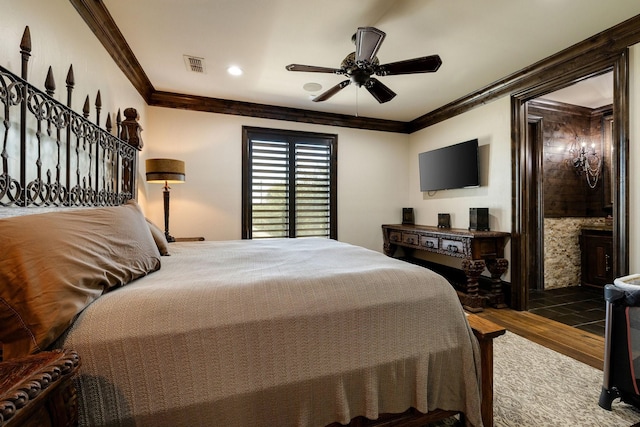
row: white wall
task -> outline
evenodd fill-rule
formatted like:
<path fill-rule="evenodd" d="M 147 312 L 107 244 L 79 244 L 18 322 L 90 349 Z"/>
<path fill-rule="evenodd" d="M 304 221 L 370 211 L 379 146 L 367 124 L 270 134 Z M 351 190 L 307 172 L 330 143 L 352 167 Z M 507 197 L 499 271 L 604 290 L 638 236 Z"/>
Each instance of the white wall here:
<path fill-rule="evenodd" d="M 509 231 L 511 226 L 511 152 L 510 129 L 510 108 L 509 97 L 498 100 L 422 130 L 410 135 L 409 164 L 410 181 L 409 188 L 410 204 L 414 207 L 417 223 L 437 225 L 437 213 L 450 213 L 452 228 L 469 228 L 469 207 L 488 207 L 490 216 L 490 229 L 498 231 Z M 481 187 L 439 191 L 434 194 L 420 192 L 419 183 L 418 157 L 419 153 L 473 139 L 479 140 Z"/>
<path fill-rule="evenodd" d="M 29 65 L 28 81 L 40 89 L 44 90 L 44 83 L 49 66 L 52 67 L 57 88 L 54 97 L 66 105 L 66 86 L 65 81 L 69 67 L 73 63 L 75 82 L 73 109 L 79 113 L 82 109 L 86 96 L 89 95 L 91 107 L 91 118 L 95 120 L 95 111 L 94 106 L 97 90 L 101 91 L 102 106 L 101 119 L 103 127 L 107 112 L 112 114 L 112 122 L 115 128 L 115 115 L 118 109 L 133 107 L 140 112 L 142 126 L 146 126 L 144 121 L 146 105 L 144 101 L 120 70 L 69 1 L 20 0 L 4 2 L 0 19 L 0 64 L 20 77 L 21 67 L 20 43 L 25 27 L 29 25 L 32 41 L 32 49 Z"/>
<path fill-rule="evenodd" d="M 67 91 L 65 80 L 70 66 L 72 63 L 75 80 L 72 108 L 77 112 L 81 112 L 87 95 L 90 101 L 90 119 L 95 123 L 96 111 L 94 106 L 98 89 L 101 93 L 102 107 L 100 118 L 100 124 L 103 129 L 108 114 L 110 113 L 115 134 L 116 114 L 119 108 L 123 113 L 125 108 L 132 107 L 138 110 L 142 127 L 146 128 L 146 103 L 124 75 L 85 23 L 69 1 L 18 0 L 3 3 L 0 18 L 0 65 L 17 75 L 21 76 L 21 65 L 20 44 L 25 27 L 29 26 L 31 35 L 32 47 L 27 80 L 36 87 L 44 91 L 44 84 L 49 66 L 52 66 L 56 87 L 54 98 L 66 105 Z"/>
<path fill-rule="evenodd" d="M 422 130 L 410 135 L 409 162 L 409 204 L 415 209 L 416 223 L 432 225 L 437 225 L 437 213 L 450 213 L 452 228 L 469 228 L 469 208 L 476 207 L 489 208 L 490 230 L 510 232 L 511 228 L 511 151 L 510 128 L 510 97 L 504 97 L 460 115 Z M 420 192 L 419 183 L 418 157 L 419 153 L 473 139 L 479 140 L 479 153 L 481 185 L 476 188 L 460 189 L 439 191 L 434 194 Z M 430 255 L 426 258 L 437 260 L 453 267 L 459 267 L 460 261 L 445 256 Z M 510 259 L 510 244 L 506 249 L 506 258 Z M 502 279 L 509 281 L 509 272 Z"/>
<path fill-rule="evenodd" d="M 241 239 L 241 197 L 242 125 L 338 134 L 338 240 L 382 251 L 381 224 L 401 222 L 401 209 L 408 201 L 408 139 L 407 135 L 234 116 L 156 107 L 149 107 L 148 114 L 149 129 L 143 133 L 146 143 L 143 157 L 169 157 L 186 161 L 186 183 L 173 185 L 171 190 L 170 231 L 175 237 L 202 236 L 209 240 Z M 153 221 L 162 226 L 163 222 L 162 190 L 160 185 L 141 183 L 141 199 L 148 199 L 146 213 Z"/>

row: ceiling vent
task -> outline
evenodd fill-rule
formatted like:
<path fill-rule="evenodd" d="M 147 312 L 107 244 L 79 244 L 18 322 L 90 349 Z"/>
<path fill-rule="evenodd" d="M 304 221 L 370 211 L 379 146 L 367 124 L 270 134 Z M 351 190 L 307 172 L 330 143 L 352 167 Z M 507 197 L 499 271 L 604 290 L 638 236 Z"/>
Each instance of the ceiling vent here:
<path fill-rule="evenodd" d="M 192 72 L 199 73 L 206 73 L 204 58 L 196 57 L 187 55 L 183 55 L 185 63 L 187 70 Z"/>

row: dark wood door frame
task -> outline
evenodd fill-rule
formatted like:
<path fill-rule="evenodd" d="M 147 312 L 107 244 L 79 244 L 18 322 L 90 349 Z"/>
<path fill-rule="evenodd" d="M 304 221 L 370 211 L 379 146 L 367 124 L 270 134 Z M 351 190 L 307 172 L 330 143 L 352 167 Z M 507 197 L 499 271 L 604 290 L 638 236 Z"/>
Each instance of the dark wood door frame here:
<path fill-rule="evenodd" d="M 543 179 L 544 175 L 543 160 L 543 121 L 542 117 L 534 116 L 527 112 L 527 121 L 528 125 L 526 139 L 531 142 L 531 147 L 534 152 L 532 159 L 531 171 L 534 176 L 535 183 L 531 186 L 531 191 L 534 192 L 535 206 L 543 207 L 544 190 Z M 528 290 L 542 290 L 544 282 L 544 220 L 543 215 L 539 215 L 536 219 L 536 233 L 535 237 L 537 242 L 536 246 L 535 259 L 538 261 L 534 263 L 535 273 L 533 276 L 533 281 L 528 284 Z"/>
<path fill-rule="evenodd" d="M 512 176 L 511 285 L 511 307 L 525 311 L 528 307 L 528 290 L 540 280 L 539 257 L 541 253 L 540 228 L 543 223 L 543 211 L 541 201 L 541 169 L 542 147 L 537 138 L 527 138 L 528 128 L 527 105 L 528 101 L 577 82 L 613 70 L 614 115 L 613 146 L 615 155 L 612 160 L 612 177 L 615 183 L 613 214 L 614 222 L 613 236 L 614 252 L 613 258 L 614 278 L 626 275 L 629 269 L 628 198 L 629 72 L 629 60 L 628 49 L 623 49 L 614 55 L 598 58 L 590 55 L 582 60 L 578 58 L 546 71 L 546 76 L 533 76 L 530 86 L 511 95 Z"/>

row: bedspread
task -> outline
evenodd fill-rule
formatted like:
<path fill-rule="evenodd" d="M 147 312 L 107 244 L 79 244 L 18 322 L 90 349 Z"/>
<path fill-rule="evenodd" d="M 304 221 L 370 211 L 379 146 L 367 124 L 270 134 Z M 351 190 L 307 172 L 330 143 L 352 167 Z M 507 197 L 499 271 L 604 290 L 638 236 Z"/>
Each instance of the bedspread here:
<path fill-rule="evenodd" d="M 411 406 L 423 412 L 437 408 L 464 411 L 471 425 L 480 425 L 480 373 L 478 347 L 453 289 L 439 274 L 356 246 L 325 239 L 280 239 L 215 242 L 171 243 L 169 257 L 162 257 L 162 269 L 99 298 L 83 311 L 57 345 L 77 350 L 83 362 L 77 380 L 81 425 L 94 426 L 135 425 L 140 426 L 323 426 L 336 421 L 344 423 L 359 415 L 375 419 L 379 413 L 403 412 Z"/>

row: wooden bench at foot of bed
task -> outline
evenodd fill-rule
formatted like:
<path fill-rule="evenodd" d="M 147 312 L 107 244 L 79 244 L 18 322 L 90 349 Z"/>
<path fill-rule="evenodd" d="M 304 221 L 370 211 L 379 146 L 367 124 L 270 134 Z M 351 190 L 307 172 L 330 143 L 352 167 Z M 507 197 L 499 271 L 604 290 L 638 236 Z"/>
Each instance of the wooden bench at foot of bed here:
<path fill-rule="evenodd" d="M 467 317 L 469 323 L 479 343 L 481 358 L 481 370 L 482 378 L 481 389 L 482 395 L 481 410 L 484 427 L 493 427 L 493 339 L 504 334 L 506 329 L 490 321 L 469 313 Z"/>
<path fill-rule="evenodd" d="M 481 412 L 484 427 L 493 427 L 493 339 L 504 334 L 506 329 L 490 321 L 469 313 L 467 319 L 479 343 L 481 358 L 481 373 L 482 377 L 481 388 L 482 395 Z M 401 414 L 381 414 L 377 420 L 370 420 L 364 417 L 356 417 L 347 426 L 349 427 L 421 427 L 427 424 L 448 418 L 457 414 L 456 412 L 440 410 L 438 409 L 424 414 L 412 408 Z M 336 422 L 326 427 L 343 427 L 345 426 Z"/>

